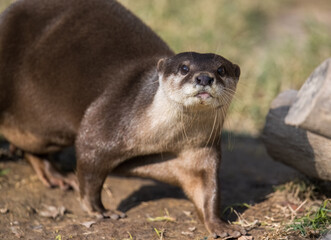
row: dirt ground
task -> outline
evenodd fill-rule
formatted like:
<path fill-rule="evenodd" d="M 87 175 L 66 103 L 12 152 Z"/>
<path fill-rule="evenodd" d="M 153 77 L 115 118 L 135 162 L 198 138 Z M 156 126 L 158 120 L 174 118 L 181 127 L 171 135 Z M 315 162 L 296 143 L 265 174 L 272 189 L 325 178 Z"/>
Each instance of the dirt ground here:
<path fill-rule="evenodd" d="M 108 209 L 116 209 L 126 212 L 127 218 L 116 220 L 107 219 L 98 221 L 86 215 L 80 207 L 78 193 L 71 191 L 63 191 L 57 188 L 50 189 L 45 187 L 37 178 L 29 164 L 25 160 L 9 157 L 6 143 L 0 143 L 0 240 L 33 239 L 49 239 L 53 240 L 82 239 L 136 240 L 185 239 L 203 240 L 212 239 L 197 216 L 193 204 L 187 199 L 179 188 L 150 180 L 134 178 L 124 178 L 109 176 L 105 184 L 103 194 L 103 202 Z M 284 232 L 279 233 L 277 229 L 284 221 L 288 221 L 293 218 L 293 208 L 299 212 L 301 203 L 298 199 L 278 191 L 274 191 L 274 187 L 302 176 L 298 172 L 280 163 L 274 161 L 268 156 L 264 147 L 259 139 L 247 136 L 233 135 L 229 136 L 225 134 L 223 144 L 223 159 L 221 172 L 222 186 L 222 201 L 223 217 L 239 223 L 246 228 L 251 239 L 299 240 L 306 239 L 298 235 Z M 322 22 L 330 23 L 329 1 L 325 1 L 325 6 L 307 0 L 302 8 L 297 7 L 289 9 L 284 15 L 277 19 L 268 26 L 270 39 L 283 34 L 299 35 L 303 33 L 297 25 L 298 19 L 305 18 L 304 11 L 316 12 Z M 171 221 L 155 221 L 158 216 Z M 232 206 L 237 211 L 239 216 L 229 210 Z M 242 206 L 247 205 L 252 206 L 248 208 Z M 313 236 L 309 239 L 317 239 Z"/>
<path fill-rule="evenodd" d="M 198 219 L 192 203 L 186 199 L 180 189 L 150 180 L 133 178 L 108 177 L 103 192 L 103 201 L 107 208 L 121 210 L 126 212 L 128 218 L 117 220 L 106 219 L 98 221 L 88 216 L 81 210 L 76 192 L 57 189 L 49 189 L 43 186 L 34 173 L 28 163 L 23 160 L 9 158 L 6 150 L 2 147 L 0 165 L 3 174 L 0 177 L 0 239 L 7 240 L 22 238 L 23 239 L 52 239 L 56 240 L 73 239 L 201 239 L 211 239 L 203 225 Z M 274 193 L 274 186 L 299 177 L 299 173 L 269 158 L 262 143 L 257 139 L 249 137 L 232 135 L 230 139 L 227 135 L 223 142 L 223 158 L 221 174 L 222 182 L 222 208 L 234 207 L 239 213 L 242 218 L 248 223 L 248 233 L 255 239 L 278 239 L 266 237 L 270 233 L 270 225 L 266 224 L 258 226 L 253 221 L 263 222 L 275 218 L 273 210 L 292 203 L 285 197 Z M 224 213 L 225 218 L 236 220 L 236 215 L 228 210 Z M 166 216 L 172 221 L 150 221 L 148 219 Z M 305 239 L 298 236 L 288 236 L 283 239 Z M 248 204 L 253 206 L 245 210 L 242 204 Z M 276 210 L 277 214 L 281 213 Z"/>

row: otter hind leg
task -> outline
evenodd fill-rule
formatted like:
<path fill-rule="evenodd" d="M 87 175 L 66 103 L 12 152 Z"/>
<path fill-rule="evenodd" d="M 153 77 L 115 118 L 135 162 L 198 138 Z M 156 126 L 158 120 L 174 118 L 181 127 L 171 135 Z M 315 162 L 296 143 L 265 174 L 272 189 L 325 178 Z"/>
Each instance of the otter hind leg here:
<path fill-rule="evenodd" d="M 38 177 L 45 186 L 50 187 L 59 187 L 62 189 L 74 188 L 73 189 L 78 191 L 78 182 L 74 173 L 65 174 L 56 169 L 52 163 L 49 159 L 48 153 L 53 152 L 59 151 L 64 147 L 60 144 L 49 144 L 55 142 L 49 139 L 42 136 L 37 135 L 32 132 L 25 130 L 23 130 L 11 124 L 6 123 L 1 125 L 0 130 L 1 134 L 8 140 L 10 144 L 9 149 L 12 154 L 22 151 L 24 157 L 31 165 L 36 173 Z M 68 146 L 71 140 L 70 139 L 65 142 Z M 43 155 L 38 155 L 33 153 L 43 153 Z"/>
<path fill-rule="evenodd" d="M 71 173 L 65 174 L 59 171 L 53 166 L 52 162 L 47 159 L 48 158 L 43 158 L 39 156 L 34 155 L 30 153 L 25 152 L 24 154 L 24 158 L 30 163 L 36 173 L 38 177 L 45 186 L 50 187 L 59 187 L 64 190 L 71 188 L 77 191 L 79 190 L 78 183 L 77 179 L 74 173 Z"/>

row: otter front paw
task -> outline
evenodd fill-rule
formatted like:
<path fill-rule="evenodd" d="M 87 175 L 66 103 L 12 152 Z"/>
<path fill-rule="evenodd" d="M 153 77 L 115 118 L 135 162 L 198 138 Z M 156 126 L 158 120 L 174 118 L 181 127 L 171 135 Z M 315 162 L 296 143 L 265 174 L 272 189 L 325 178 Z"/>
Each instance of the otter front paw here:
<path fill-rule="evenodd" d="M 117 220 L 121 218 L 126 218 L 126 214 L 123 212 L 117 211 L 107 210 L 101 213 L 101 214 L 103 218 L 109 218 L 113 220 Z"/>
<path fill-rule="evenodd" d="M 217 219 L 218 220 L 209 221 L 207 222 L 206 220 L 206 226 L 208 230 L 213 238 L 219 238 L 217 237 L 223 238 L 227 238 L 225 239 L 232 238 L 237 238 L 243 235 L 246 235 L 246 231 L 242 228 L 238 226 L 236 226 L 230 225 L 222 221 Z"/>
<path fill-rule="evenodd" d="M 109 218 L 113 220 L 117 220 L 122 218 L 126 218 L 126 214 L 122 212 L 118 211 L 108 210 L 104 210 L 100 212 L 98 211 L 88 211 L 88 213 L 89 215 L 98 219 L 102 219 Z"/>
<path fill-rule="evenodd" d="M 81 198 L 81 203 L 82 209 L 88 213 L 88 215 L 89 215 L 98 219 L 111 218 L 109 219 L 117 220 L 121 218 L 125 218 L 126 216 L 126 214 L 120 211 L 116 211 L 110 210 L 105 209 L 101 203 L 102 202 L 96 201 L 91 202 L 88 198 L 83 198 L 82 200 Z"/>

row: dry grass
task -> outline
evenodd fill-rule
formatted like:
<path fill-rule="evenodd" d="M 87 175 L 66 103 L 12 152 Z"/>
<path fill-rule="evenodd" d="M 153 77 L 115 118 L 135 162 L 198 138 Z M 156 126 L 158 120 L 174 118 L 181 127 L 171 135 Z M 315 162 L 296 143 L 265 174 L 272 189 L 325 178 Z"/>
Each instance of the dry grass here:
<path fill-rule="evenodd" d="M 306 180 L 296 180 L 282 185 L 277 188 L 275 192 L 269 195 L 266 200 L 251 207 L 242 215 L 237 213 L 238 219 L 236 223 L 242 226 L 256 234 L 263 235 L 263 239 L 285 239 L 283 240 L 292 239 L 293 236 L 298 236 L 294 239 L 317 239 L 327 232 L 331 230 L 331 200 L 318 190 L 319 186 Z M 262 234 L 258 233 L 262 228 Z"/>
<path fill-rule="evenodd" d="M 305 216 L 301 217 L 296 217 L 292 222 L 292 223 L 287 226 L 288 229 L 296 232 L 300 232 L 301 235 L 306 236 L 317 236 L 325 234 L 329 230 L 331 230 L 331 199 L 327 199 L 319 206 L 317 210 L 314 209 L 309 211 Z M 293 213 L 296 214 L 296 212 Z"/>
<path fill-rule="evenodd" d="M 2 12 L 11 2 L 15 2 L 12 0 L 0 0 L 0 12 Z"/>
<path fill-rule="evenodd" d="M 242 70 L 242 74 L 236 99 L 230 108 L 228 120 L 225 127 L 238 132 L 257 134 L 263 126 L 265 117 L 271 101 L 280 91 L 290 88 L 298 89 L 307 78 L 314 68 L 331 55 L 331 19 L 330 15 L 331 7 L 328 0 L 308 1 L 295 0 L 273 1 L 251 0 L 252 1 L 240 0 L 235 1 L 229 0 L 147 0 L 143 1 L 125 0 L 119 0 L 141 18 L 159 34 L 176 52 L 184 51 L 215 52 L 220 54 L 239 64 Z M 0 0 L 0 10 L 4 9 L 12 0 Z"/>
<path fill-rule="evenodd" d="M 281 1 L 243 0 L 234 1 L 230 0 L 183 0 L 179 1 L 173 0 L 149 0 L 143 1 L 119 0 L 139 16 L 159 34 L 176 52 L 184 51 L 215 52 L 220 54 L 239 64 L 242 70 L 242 74 L 236 99 L 231 107 L 226 128 L 240 132 L 257 134 L 263 126 L 265 117 L 271 101 L 280 91 L 290 88 L 298 89 L 307 78 L 314 68 L 331 55 L 331 37 L 329 11 L 328 2 L 319 0 L 313 3 L 308 1 L 292 0 Z"/>
<path fill-rule="evenodd" d="M 328 0 L 310 1 L 296 0 L 274 1 L 250 0 L 203 0 L 147 0 L 143 1 L 125 0 L 119 0 L 139 16 L 161 36 L 176 52 L 185 51 L 216 52 L 239 64 L 242 70 L 242 74 L 236 99 L 231 107 L 226 128 L 257 135 L 263 126 L 265 117 L 271 101 L 280 91 L 290 88 L 298 89 L 317 65 L 331 55 L 330 5 Z M 238 219 L 237 223 L 254 232 L 261 228 L 263 233 L 263 239 L 288 239 L 292 236 L 301 236 L 316 239 L 322 232 L 330 228 L 330 201 L 323 195 L 316 195 L 316 186 L 306 182 L 294 181 L 281 186 L 264 201 L 247 209 L 243 215 L 237 213 Z M 4 9 L 12 0 L 0 0 L 0 12 Z M 158 238 L 162 239 L 164 230 L 154 229 Z M 168 220 L 169 214 L 164 217 L 152 220 Z M 6 169 L 2 169 L 0 175 L 7 174 Z M 133 238 L 129 232 L 129 238 Z"/>

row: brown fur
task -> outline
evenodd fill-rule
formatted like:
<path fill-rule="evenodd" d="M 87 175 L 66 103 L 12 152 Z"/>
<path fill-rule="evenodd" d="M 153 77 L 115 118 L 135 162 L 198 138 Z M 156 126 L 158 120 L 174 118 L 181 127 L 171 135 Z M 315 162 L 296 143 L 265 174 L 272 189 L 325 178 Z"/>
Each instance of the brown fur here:
<path fill-rule="evenodd" d="M 207 228 L 215 236 L 222 236 L 226 233 L 238 234 L 219 219 L 220 190 L 218 176 L 221 156 L 220 147 L 220 134 L 227 109 L 235 90 L 240 73 L 240 68 L 219 55 L 211 54 L 183 53 L 175 55 L 156 34 L 117 2 L 109 0 L 20 0 L 13 4 L 0 16 L 0 131 L 12 144 L 25 151 L 28 159 L 38 162 L 37 155 L 58 151 L 67 146 L 76 144 L 78 178 L 83 207 L 92 214 L 106 215 L 100 196 L 103 182 L 109 172 L 148 177 L 181 186 L 189 198 L 193 201 Z M 205 86 L 198 84 L 196 78 L 202 74 L 214 79 L 211 85 Z M 183 63 L 191 68 L 188 74 L 183 75 L 180 70 Z M 226 68 L 226 76 L 218 76 L 217 69 L 221 66 Z M 206 91 L 211 97 L 205 99 Z"/>

